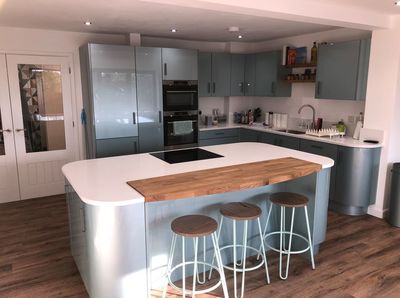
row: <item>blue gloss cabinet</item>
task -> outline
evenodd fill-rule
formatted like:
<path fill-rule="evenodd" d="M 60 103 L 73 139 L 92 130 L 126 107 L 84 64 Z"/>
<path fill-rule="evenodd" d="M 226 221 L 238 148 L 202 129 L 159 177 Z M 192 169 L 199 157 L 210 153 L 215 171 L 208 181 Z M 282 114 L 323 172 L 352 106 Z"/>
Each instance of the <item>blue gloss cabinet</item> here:
<path fill-rule="evenodd" d="M 230 71 L 231 75 L 230 86 L 230 96 L 251 96 L 255 94 L 256 68 L 256 60 L 254 54 L 231 54 L 231 67 Z"/>
<path fill-rule="evenodd" d="M 198 84 L 199 96 L 206 97 L 221 97 L 230 95 L 230 88 L 231 84 L 230 77 L 230 73 L 231 55 L 228 53 L 204 53 L 200 52 L 198 58 L 198 63 L 199 67 L 198 76 Z"/>
<path fill-rule="evenodd" d="M 163 77 L 164 80 L 198 80 L 198 50 L 185 49 L 167 48 L 162 48 Z"/>
<path fill-rule="evenodd" d="M 274 97 L 290 97 L 292 88 L 291 84 L 285 81 L 286 76 L 291 72 L 291 70 L 281 65 L 282 51 L 273 51 L 271 52 L 267 52 L 255 54 L 255 90 L 254 94 L 257 96 Z"/>
<path fill-rule="evenodd" d="M 316 87 L 315 92 L 316 98 L 323 99 L 352 100 L 364 100 L 366 95 L 366 88 L 369 63 L 370 43 L 370 39 L 357 40 L 320 45 L 318 49 L 318 59 L 316 83 Z"/>
<path fill-rule="evenodd" d="M 144 47 L 136 47 L 136 66 L 137 90 L 139 137 L 139 152 L 150 152 L 163 150 L 164 146 L 163 136 L 164 137 L 163 129 L 162 108 L 162 77 L 161 48 Z"/>

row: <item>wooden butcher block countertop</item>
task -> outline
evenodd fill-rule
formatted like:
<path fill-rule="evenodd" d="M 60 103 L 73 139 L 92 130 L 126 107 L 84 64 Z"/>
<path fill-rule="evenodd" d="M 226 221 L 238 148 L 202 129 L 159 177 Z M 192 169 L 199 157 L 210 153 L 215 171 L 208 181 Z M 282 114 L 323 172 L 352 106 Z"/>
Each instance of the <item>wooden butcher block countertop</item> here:
<path fill-rule="evenodd" d="M 291 180 L 312 174 L 321 170 L 322 166 L 319 164 L 291 157 L 286 157 L 265 161 L 255 162 L 223 167 L 171 175 L 157 177 L 126 182 L 145 197 L 145 202 L 152 202 L 181 199 L 237 191 L 245 189 L 255 188 Z"/>

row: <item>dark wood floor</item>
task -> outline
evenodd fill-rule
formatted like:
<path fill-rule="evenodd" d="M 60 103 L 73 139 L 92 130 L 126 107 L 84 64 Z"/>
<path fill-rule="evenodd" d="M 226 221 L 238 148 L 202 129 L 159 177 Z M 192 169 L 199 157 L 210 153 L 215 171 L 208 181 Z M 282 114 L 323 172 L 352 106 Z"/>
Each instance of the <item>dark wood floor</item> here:
<path fill-rule="evenodd" d="M 269 253 L 271 284 L 267 286 L 263 283 L 263 270 L 258 270 L 247 275 L 245 297 L 396 297 L 400 297 L 400 229 L 391 227 L 384 221 L 370 216 L 352 217 L 340 215 L 330 212 L 329 217 L 327 239 L 322 245 L 320 254 L 316 258 L 316 270 L 311 270 L 309 263 L 304 259 L 296 256 L 292 258 L 288 281 L 278 280 L 277 254 Z M 0 297 L 88 297 L 69 251 L 68 224 L 66 206 L 63 195 L 0 205 Z M 232 295 L 232 276 L 228 274 L 228 284 Z M 208 297 L 221 297 L 221 291 L 217 291 Z"/>

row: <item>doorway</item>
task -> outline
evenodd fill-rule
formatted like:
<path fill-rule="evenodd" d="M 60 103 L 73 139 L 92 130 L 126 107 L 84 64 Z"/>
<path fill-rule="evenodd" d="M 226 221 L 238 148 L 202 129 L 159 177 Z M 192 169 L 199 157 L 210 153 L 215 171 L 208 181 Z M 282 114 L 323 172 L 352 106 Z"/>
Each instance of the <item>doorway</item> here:
<path fill-rule="evenodd" d="M 69 69 L 69 57 L 0 54 L 0 203 L 18 200 L 59 194 L 64 192 L 64 178 L 61 171 L 61 167 L 74 159 L 74 140 L 71 85 Z"/>

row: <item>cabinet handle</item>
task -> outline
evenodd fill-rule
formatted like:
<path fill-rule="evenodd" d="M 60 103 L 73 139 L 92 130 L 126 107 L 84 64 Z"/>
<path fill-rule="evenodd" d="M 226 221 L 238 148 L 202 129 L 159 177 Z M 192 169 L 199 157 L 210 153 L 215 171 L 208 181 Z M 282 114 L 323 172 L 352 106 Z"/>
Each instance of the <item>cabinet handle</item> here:
<path fill-rule="evenodd" d="M 159 123 L 162 123 L 162 111 L 159 111 Z"/>
<path fill-rule="evenodd" d="M 317 83 L 316 94 L 319 95 L 320 95 L 321 82 L 319 80 Z"/>
<path fill-rule="evenodd" d="M 274 94 L 275 94 L 275 88 L 276 90 L 275 86 L 275 82 L 272 82 L 271 85 L 271 93 Z"/>
<path fill-rule="evenodd" d="M 16 132 L 26 131 L 26 129 L 16 129 L 15 128 Z"/>
<path fill-rule="evenodd" d="M 213 93 L 215 93 L 216 89 L 216 84 L 217 83 L 213 82 Z"/>
<path fill-rule="evenodd" d="M 322 146 L 316 145 L 311 145 L 312 148 L 318 149 L 322 150 L 324 148 Z"/>
<path fill-rule="evenodd" d="M 164 63 L 164 75 L 167 76 L 167 63 Z"/>
<path fill-rule="evenodd" d="M 81 223 L 81 232 L 86 232 L 86 227 L 85 216 L 85 212 L 84 207 L 80 207 Z"/>
<path fill-rule="evenodd" d="M 135 140 L 134 145 L 134 153 L 138 153 L 137 147 L 137 143 Z"/>
<path fill-rule="evenodd" d="M 0 133 L 2 133 L 6 132 L 11 133 L 12 132 L 11 129 L 7 129 L 3 130 L 0 130 Z"/>
<path fill-rule="evenodd" d="M 226 133 L 222 132 L 218 132 L 220 133 L 215 133 L 215 135 L 224 135 Z"/>
<path fill-rule="evenodd" d="M 136 125 L 136 112 L 134 112 L 132 113 L 133 119 L 133 125 Z"/>
<path fill-rule="evenodd" d="M 207 87 L 207 93 L 210 94 L 211 92 L 211 84 L 212 83 L 208 82 Z"/>

